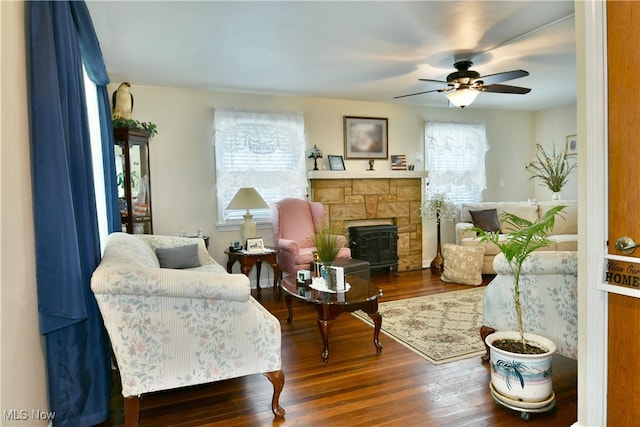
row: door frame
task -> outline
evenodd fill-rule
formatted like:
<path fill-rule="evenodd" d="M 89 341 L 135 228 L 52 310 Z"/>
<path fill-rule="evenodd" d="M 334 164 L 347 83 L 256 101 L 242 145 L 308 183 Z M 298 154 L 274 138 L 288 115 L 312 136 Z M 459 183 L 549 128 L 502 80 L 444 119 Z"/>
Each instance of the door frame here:
<path fill-rule="evenodd" d="M 579 265 L 578 286 L 583 292 L 578 293 L 579 340 L 578 378 L 578 421 L 575 425 L 606 425 L 607 356 L 608 294 L 596 288 L 602 281 L 606 253 L 608 200 L 607 149 L 608 134 L 607 91 L 606 2 L 597 0 L 585 2 L 575 1 L 578 87 L 577 118 L 579 140 L 585 141 L 579 152 Z"/>

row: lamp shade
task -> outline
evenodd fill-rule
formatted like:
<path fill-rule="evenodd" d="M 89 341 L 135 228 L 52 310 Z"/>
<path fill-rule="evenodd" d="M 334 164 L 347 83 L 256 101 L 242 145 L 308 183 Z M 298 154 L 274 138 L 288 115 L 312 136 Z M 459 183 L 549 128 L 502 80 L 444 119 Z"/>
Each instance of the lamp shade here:
<path fill-rule="evenodd" d="M 314 145 L 308 152 L 308 158 L 312 158 L 314 159 L 321 158 L 324 156 L 323 155 L 320 149 L 314 144 Z"/>
<path fill-rule="evenodd" d="M 229 204 L 226 209 L 256 209 L 269 208 L 268 204 L 264 200 L 260 195 L 255 188 L 251 187 L 245 187 L 239 189 Z"/>
<path fill-rule="evenodd" d="M 480 92 L 474 89 L 465 88 L 463 89 L 458 89 L 452 92 L 447 95 L 448 100 L 453 104 L 458 107 L 463 108 L 473 103 L 476 98 Z"/>
<path fill-rule="evenodd" d="M 246 239 L 256 237 L 256 224 L 252 219 L 252 214 L 250 213 L 250 209 L 256 209 L 269 208 L 268 205 L 254 187 L 247 187 L 239 189 L 227 207 L 227 209 L 246 209 L 246 213 L 244 215 L 244 220 L 240 225 L 241 238 L 243 243 L 246 243 Z"/>

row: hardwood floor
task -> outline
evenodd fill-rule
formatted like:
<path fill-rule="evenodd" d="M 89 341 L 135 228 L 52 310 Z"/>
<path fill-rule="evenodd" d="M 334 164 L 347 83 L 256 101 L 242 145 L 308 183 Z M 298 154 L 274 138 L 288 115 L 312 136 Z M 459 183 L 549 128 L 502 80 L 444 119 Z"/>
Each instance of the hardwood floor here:
<path fill-rule="evenodd" d="M 274 422 L 270 406 L 272 386 L 264 376 L 257 375 L 189 388 L 147 395 L 141 400 L 140 426 L 255 426 L 278 425 L 303 426 L 516 426 L 570 426 L 577 418 L 577 362 L 556 354 L 553 360 L 553 377 L 557 408 L 549 414 L 532 414 L 529 422 L 522 421 L 519 413 L 494 404 L 489 392 L 489 366 L 476 357 L 438 366 L 433 365 L 384 334 L 380 336 L 384 349 L 380 355 L 376 354 L 371 328 L 350 314 L 342 314 L 331 329 L 329 363 L 323 364 L 320 357 L 322 343 L 316 322 L 315 308 L 294 301 L 294 318 L 292 324 L 286 324 L 287 312 L 283 297 L 275 300 L 270 289 L 262 290 L 261 303 L 281 320 L 283 369 L 286 377 L 280 404 L 286 411 L 285 421 Z M 384 292 L 381 302 L 464 289 L 469 287 L 443 283 L 427 269 L 395 275 L 385 272 L 373 273 L 372 279 Z M 122 426 L 124 417 L 119 379 L 115 377 L 112 418 L 101 427 Z"/>

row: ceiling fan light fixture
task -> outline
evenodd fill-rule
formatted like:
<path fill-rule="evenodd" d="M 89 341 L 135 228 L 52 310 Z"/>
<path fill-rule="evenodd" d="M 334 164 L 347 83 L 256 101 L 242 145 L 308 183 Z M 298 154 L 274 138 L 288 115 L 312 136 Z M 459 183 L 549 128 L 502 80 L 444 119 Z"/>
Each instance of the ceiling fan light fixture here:
<path fill-rule="evenodd" d="M 450 102 L 457 107 L 464 108 L 474 102 L 474 101 L 480 92 L 478 90 L 467 88 L 462 89 L 458 89 L 446 95 Z"/>

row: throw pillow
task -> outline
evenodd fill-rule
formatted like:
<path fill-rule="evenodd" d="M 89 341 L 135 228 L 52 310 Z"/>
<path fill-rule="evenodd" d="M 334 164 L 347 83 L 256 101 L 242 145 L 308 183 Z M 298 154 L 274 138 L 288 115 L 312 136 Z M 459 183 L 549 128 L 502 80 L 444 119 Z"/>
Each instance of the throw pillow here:
<path fill-rule="evenodd" d="M 443 245 L 444 270 L 441 276 L 441 280 L 447 282 L 470 285 L 480 285 L 482 282 L 482 269 L 485 250 L 483 246 L 460 246 L 448 243 Z"/>
<path fill-rule="evenodd" d="M 470 216 L 471 214 L 473 225 L 485 231 L 490 232 L 500 232 L 500 224 L 497 212 L 497 209 L 487 209 L 489 210 L 470 211 Z"/>
<path fill-rule="evenodd" d="M 198 245 L 196 244 L 186 246 L 169 248 L 156 248 L 156 255 L 159 261 L 161 268 L 179 269 L 200 267 L 201 266 L 198 255 Z"/>

